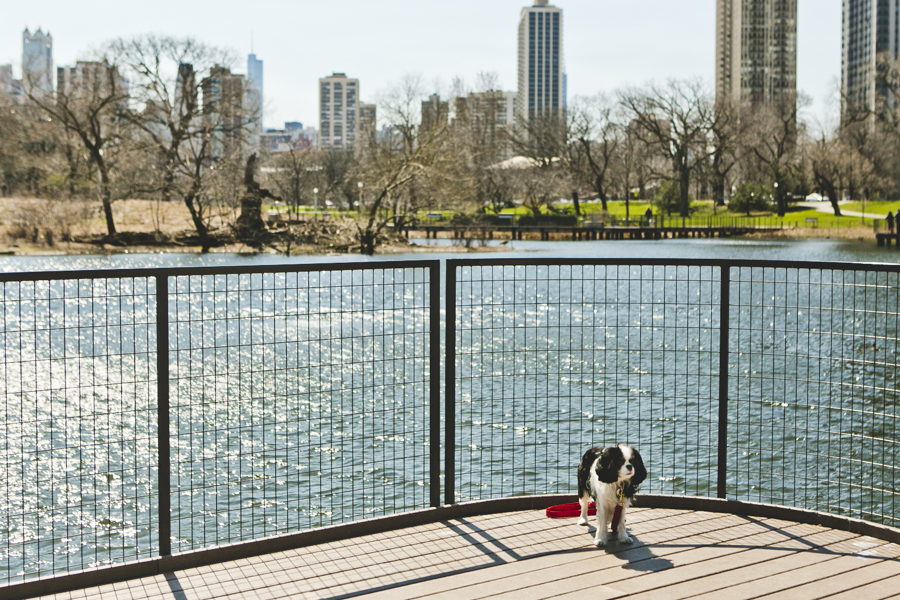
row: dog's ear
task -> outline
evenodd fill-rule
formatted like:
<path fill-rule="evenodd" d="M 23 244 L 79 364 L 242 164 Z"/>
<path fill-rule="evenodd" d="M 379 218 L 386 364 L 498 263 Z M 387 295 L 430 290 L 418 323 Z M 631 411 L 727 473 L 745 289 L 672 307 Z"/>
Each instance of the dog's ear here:
<path fill-rule="evenodd" d="M 616 459 L 618 454 L 618 459 L 623 460 L 621 449 L 617 448 L 604 448 L 601 452 L 597 464 L 596 471 L 599 480 L 604 483 L 614 483 L 618 481 L 619 473 L 619 466 Z"/>
<path fill-rule="evenodd" d="M 636 449 L 632 448 L 632 455 L 631 462 L 635 471 L 631 479 L 631 484 L 636 488 L 645 480 L 648 474 L 641 456 Z"/>

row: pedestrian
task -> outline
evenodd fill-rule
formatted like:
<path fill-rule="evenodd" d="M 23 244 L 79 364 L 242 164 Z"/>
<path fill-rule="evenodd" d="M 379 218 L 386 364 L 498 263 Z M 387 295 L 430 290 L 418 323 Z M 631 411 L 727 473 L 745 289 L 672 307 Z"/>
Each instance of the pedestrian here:
<path fill-rule="evenodd" d="M 894 215 L 889 211 L 886 217 L 886 221 L 889 232 L 892 236 L 894 233 Z M 897 212 L 900 213 L 900 211 Z"/>
<path fill-rule="evenodd" d="M 649 206 L 644 215 L 648 226 L 652 225 L 652 219 L 653 215 L 652 210 Z"/>

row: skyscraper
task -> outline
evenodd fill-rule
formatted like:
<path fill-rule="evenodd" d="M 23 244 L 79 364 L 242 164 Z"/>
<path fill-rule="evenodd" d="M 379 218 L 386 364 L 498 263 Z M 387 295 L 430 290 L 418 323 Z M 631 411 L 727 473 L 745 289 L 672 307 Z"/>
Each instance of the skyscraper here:
<path fill-rule="evenodd" d="M 39 90 L 48 93 L 53 92 L 53 65 L 52 50 L 53 40 L 49 32 L 43 33 L 40 28 L 32 35 L 26 27 L 23 33 L 22 70 L 22 85 L 27 89 Z"/>
<path fill-rule="evenodd" d="M 900 59 L 900 0 L 843 0 L 842 55 L 842 115 L 846 117 L 849 112 L 873 112 L 880 100 L 892 105 L 894 100 L 886 86 L 878 84 L 876 78 L 878 61 L 882 59 Z"/>
<path fill-rule="evenodd" d="M 348 79 L 344 73 L 334 73 L 329 77 L 319 79 L 320 97 L 320 109 L 319 148 L 325 150 L 331 149 L 340 150 L 354 150 L 357 146 L 357 124 L 360 120 L 359 91 L 359 81 L 355 79 Z"/>
<path fill-rule="evenodd" d="M 717 27 L 716 48 L 716 101 L 729 98 L 742 104 L 754 105 L 772 103 L 783 96 L 796 94 L 797 52 L 797 0 L 717 0 L 716 23 Z"/>
<path fill-rule="evenodd" d="M 561 115 L 565 107 L 565 80 L 563 54 L 563 20 L 562 9 L 548 4 L 548 0 L 534 0 L 535 5 L 522 9 L 519 23 L 518 68 L 518 111 L 522 117 L 529 120 L 540 114 Z"/>
<path fill-rule="evenodd" d="M 248 55 L 247 77 L 249 86 L 250 104 L 250 109 L 258 111 L 259 123 L 259 127 L 262 128 L 263 122 L 264 99 L 263 94 L 263 61 L 257 59 L 256 54 L 252 53 Z"/>

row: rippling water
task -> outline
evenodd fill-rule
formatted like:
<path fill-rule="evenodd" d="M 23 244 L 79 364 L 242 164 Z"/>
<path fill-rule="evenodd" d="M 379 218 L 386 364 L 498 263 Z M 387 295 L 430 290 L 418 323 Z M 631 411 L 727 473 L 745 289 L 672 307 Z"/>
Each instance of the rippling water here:
<path fill-rule="evenodd" d="M 173 551 L 183 551 L 428 506 L 428 286 L 422 276 L 364 282 L 358 271 L 345 275 L 179 278 L 170 290 Z M 536 493 L 568 493 L 573 487 L 572 466 L 587 445 L 627 440 L 639 445 L 652 470 L 645 491 L 716 495 L 719 289 L 717 269 L 597 268 L 586 270 L 466 270 L 461 274 L 458 346 L 458 500 Z M 0 500 L 5 518 L 0 548 L 7 580 L 153 556 L 158 550 L 155 299 L 152 278 L 103 283 L 3 285 L 3 450 Z M 729 440 L 729 497 L 798 505 L 892 523 L 898 518 L 893 482 L 899 474 L 894 460 L 873 461 L 896 444 L 897 282 L 894 276 L 865 280 L 823 280 L 815 271 L 777 285 L 779 273 L 742 274 L 733 299 L 730 396 L 734 402 Z M 724 240 L 668 240 L 653 242 L 514 242 L 512 252 L 491 254 L 490 258 L 562 256 L 592 258 L 731 258 L 899 262 L 897 250 L 841 241 L 759 242 Z M 302 257 L 156 254 L 94 257 L 0 257 L 0 271 L 27 271 L 371 261 L 354 256 Z M 472 256 L 416 254 L 389 257 L 393 260 Z"/>

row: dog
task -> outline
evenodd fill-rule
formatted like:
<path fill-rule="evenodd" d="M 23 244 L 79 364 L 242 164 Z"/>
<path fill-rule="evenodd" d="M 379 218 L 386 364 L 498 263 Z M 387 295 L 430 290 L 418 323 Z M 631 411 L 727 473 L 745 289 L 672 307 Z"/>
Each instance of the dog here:
<path fill-rule="evenodd" d="M 579 501 L 581 506 L 581 515 L 578 521 L 579 525 L 588 525 L 588 504 L 593 498 L 596 508 L 596 531 L 594 544 L 599 547 L 607 545 L 608 529 L 613 519 L 617 506 L 621 506 L 620 519 L 615 527 L 618 540 L 623 543 L 631 543 L 632 539 L 627 533 L 625 525 L 627 511 L 641 482 L 647 477 L 647 471 L 637 450 L 624 444 L 605 448 L 595 447 L 590 449 L 584 454 L 577 472 Z"/>

